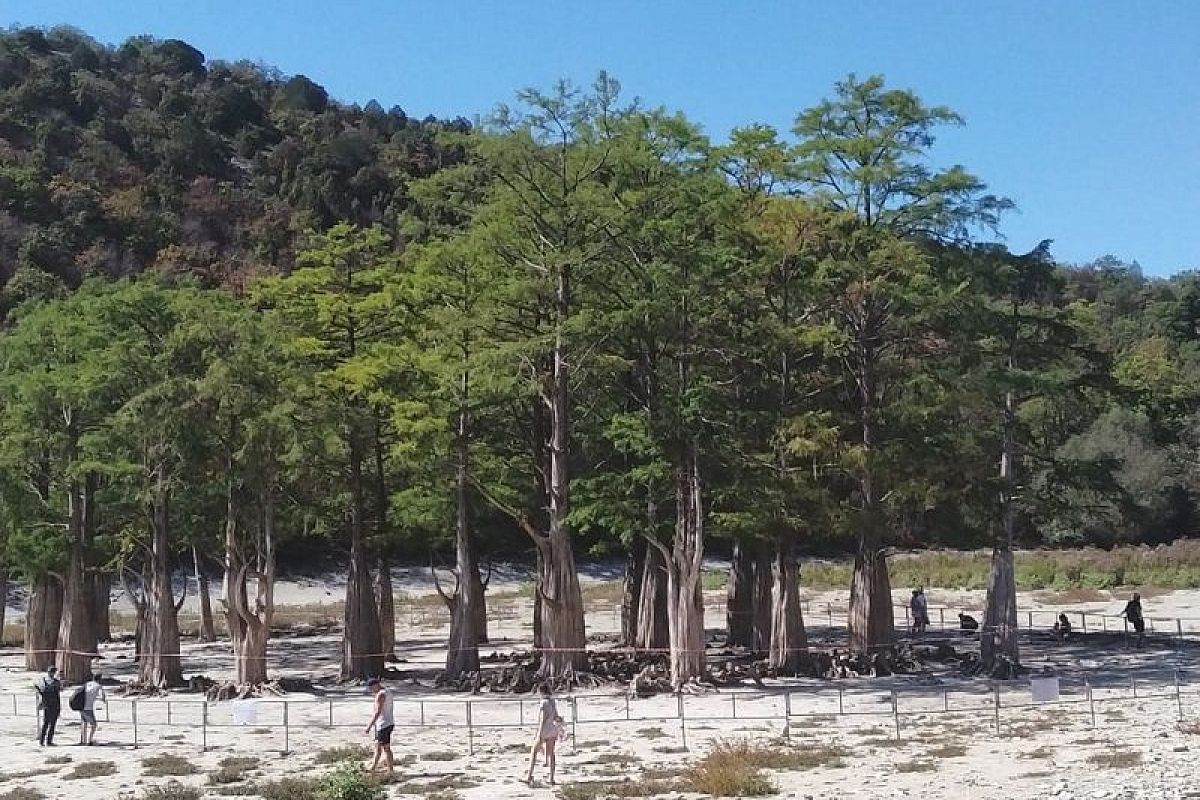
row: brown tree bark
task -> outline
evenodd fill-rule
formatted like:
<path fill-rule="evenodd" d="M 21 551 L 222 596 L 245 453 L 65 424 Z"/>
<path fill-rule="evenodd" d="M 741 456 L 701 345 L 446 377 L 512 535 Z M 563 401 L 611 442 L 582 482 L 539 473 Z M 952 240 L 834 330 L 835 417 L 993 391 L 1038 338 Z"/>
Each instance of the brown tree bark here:
<path fill-rule="evenodd" d="M 92 606 L 94 631 L 98 642 L 111 642 L 111 623 L 110 618 L 111 596 L 113 579 L 110 573 L 103 571 L 98 571 L 93 574 L 92 587 L 94 600 Z"/>
<path fill-rule="evenodd" d="M 267 681 L 268 669 L 267 650 L 274 610 L 275 557 L 274 511 L 273 491 L 269 488 L 264 490 L 261 505 L 258 535 L 255 539 L 252 558 L 245 555 L 247 545 L 239 535 L 231 481 L 227 494 L 223 601 L 226 619 L 235 657 L 235 682 L 241 686 L 259 686 Z M 250 598 L 249 585 L 251 578 L 255 579 L 256 589 L 253 603 Z"/>
<path fill-rule="evenodd" d="M 754 551 L 754 587 L 752 599 L 753 629 L 753 639 L 752 648 L 754 652 L 762 654 L 768 653 L 773 634 L 774 585 L 776 581 L 774 573 L 774 560 L 772 547 L 764 542 L 757 542 Z"/>
<path fill-rule="evenodd" d="M 201 642 L 216 642 L 216 634 L 207 575 L 202 563 L 197 547 L 193 545 L 192 550 L 194 575 L 197 586 L 200 604 L 200 622 L 198 635 Z"/>
<path fill-rule="evenodd" d="M 638 624 L 634 645 L 638 650 L 663 650 L 669 646 L 667 573 L 666 562 L 662 553 L 657 546 L 651 545 L 647 549 L 639 596 Z"/>
<path fill-rule="evenodd" d="M 24 637 L 26 669 L 30 671 L 44 671 L 46 667 L 55 662 L 59 629 L 63 608 L 63 591 L 61 582 L 55 576 L 47 574 L 34 579 L 31 584 L 26 616 Z"/>
<path fill-rule="evenodd" d="M 138 677 L 139 682 L 164 688 L 182 685 L 182 678 L 177 611 L 171 582 L 170 559 L 170 545 L 169 490 L 166 464 L 160 458 L 154 470 L 150 515 L 150 552 L 147 567 L 149 572 L 146 590 L 146 612 Z"/>
<path fill-rule="evenodd" d="M 67 495 L 70 548 L 68 567 L 64 576 L 63 605 L 58 636 L 58 649 L 56 662 L 63 680 L 70 684 L 82 683 L 90 676 L 92 660 L 97 656 L 97 644 L 92 606 L 95 594 L 89 568 L 91 537 L 88 523 L 94 517 L 88 506 L 94 499 L 94 478 L 88 477 L 83 480 L 75 479 L 68 482 Z"/>
<path fill-rule="evenodd" d="M 479 667 L 480 610 L 483 606 L 482 582 L 479 577 L 479 566 L 470 519 L 468 485 L 470 466 L 468 409 L 466 403 L 469 376 L 464 371 L 460 381 L 460 400 L 455 448 L 455 487 L 456 519 L 455 532 L 457 585 L 454 597 L 450 598 L 451 622 L 451 635 L 448 644 L 446 671 L 451 677 L 478 671 Z"/>
<path fill-rule="evenodd" d="M 985 663 L 993 664 L 1002 657 L 1013 664 L 1019 664 L 1020 655 L 1019 650 L 1015 575 L 1013 551 L 1016 522 L 1014 505 L 1016 453 L 1015 430 L 1016 421 L 1014 396 L 1011 391 L 1006 393 L 1003 422 L 1002 455 L 1000 468 L 1001 486 L 1000 506 L 1002 518 L 993 551 L 983 626 L 980 636 L 981 658 Z M 1014 366 L 1010 357 L 1009 368 Z"/>
<path fill-rule="evenodd" d="M 355 433 L 351 432 L 349 439 L 349 453 L 351 485 L 350 534 L 350 561 L 345 604 L 341 676 L 344 680 L 361 679 L 382 675 L 385 663 L 377 607 L 374 595 L 364 528 L 366 512 L 366 503 L 364 493 L 363 457 L 362 446 Z"/>
<path fill-rule="evenodd" d="M 8 583 L 8 573 L 6 567 L 0 566 L 0 647 L 6 642 L 5 635 L 6 613 L 7 605 Z"/>
<path fill-rule="evenodd" d="M 849 605 L 850 649 L 859 652 L 873 652 L 891 643 L 894 636 L 894 620 L 889 575 L 885 555 L 879 547 L 865 547 L 856 552 Z"/>
<path fill-rule="evenodd" d="M 389 561 L 386 555 L 380 554 L 378 561 L 374 590 L 378 609 L 380 629 L 381 652 L 385 653 L 385 659 L 389 661 L 395 661 L 395 632 L 396 628 L 395 615 L 394 594 Z"/>
<path fill-rule="evenodd" d="M 775 566 L 775 588 L 772 613 L 772 631 L 768 661 L 768 666 L 781 674 L 794 675 L 802 666 L 808 648 L 802 613 L 799 586 L 799 571 L 795 553 L 794 534 L 788 533 L 780 536 L 776 549 Z"/>
<path fill-rule="evenodd" d="M 489 640 L 489 629 L 487 617 L 487 611 L 486 594 L 487 586 L 490 581 L 490 571 L 488 582 L 483 579 L 479 565 L 478 548 L 473 531 L 471 531 L 472 551 L 475 555 L 473 568 L 470 574 L 475 587 L 475 596 L 477 600 L 474 607 L 476 640 L 478 644 L 487 644 Z"/>
<path fill-rule="evenodd" d="M 575 564 L 570 531 L 567 521 L 570 505 L 569 447 L 571 433 L 569 384 L 570 369 L 567 357 L 565 331 L 571 309 L 570 272 L 567 266 L 559 265 L 555 298 L 556 332 L 553 354 L 553 371 L 549 395 L 550 419 L 550 442 L 548 488 L 548 529 L 545 536 L 536 540 L 542 555 L 542 573 L 539 586 L 542 602 L 542 645 L 541 674 L 545 677 L 567 677 L 585 669 L 587 664 L 585 623 L 582 596 Z"/>
<path fill-rule="evenodd" d="M 755 574 L 754 545 L 738 540 L 734 540 L 727 584 L 726 616 L 727 620 L 727 645 L 735 647 L 753 647 L 755 643 L 754 593 L 755 589 Z"/>
<path fill-rule="evenodd" d="M 630 647 L 634 646 L 637 637 L 639 597 L 646 561 L 646 552 L 649 545 L 644 539 L 639 537 L 632 543 L 627 556 L 622 585 L 621 618 L 621 644 Z"/>
<path fill-rule="evenodd" d="M 704 610 L 701 585 L 703 552 L 704 511 L 698 449 L 697 443 L 693 440 L 687 444 L 680 464 L 676 468 L 676 496 L 677 514 L 675 536 L 668 560 L 668 623 L 670 647 L 670 669 L 672 685 L 676 692 L 689 681 L 703 677 L 705 668 Z"/>

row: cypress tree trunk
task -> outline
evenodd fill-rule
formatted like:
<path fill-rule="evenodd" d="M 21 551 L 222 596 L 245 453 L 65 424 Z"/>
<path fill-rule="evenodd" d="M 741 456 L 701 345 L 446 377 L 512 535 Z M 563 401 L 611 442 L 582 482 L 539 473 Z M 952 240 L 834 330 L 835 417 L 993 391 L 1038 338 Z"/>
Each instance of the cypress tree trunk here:
<path fill-rule="evenodd" d="M 479 611 L 483 606 L 483 594 L 470 519 L 467 487 L 469 475 L 469 420 L 466 399 L 468 375 L 465 371 L 460 378 L 460 399 L 456 445 L 456 468 L 455 481 L 456 503 L 456 524 L 455 529 L 457 589 L 451 604 L 451 635 L 447 651 L 446 671 L 451 676 L 458 676 L 479 670 Z"/>
<path fill-rule="evenodd" d="M 69 481 L 67 490 L 68 510 L 68 532 L 71 544 L 68 565 L 64 580 L 62 612 L 58 637 L 57 665 L 64 681 L 73 684 L 84 682 L 91 673 L 91 664 L 96 655 L 97 642 L 94 627 L 94 615 L 92 604 L 95 594 L 88 567 L 90 539 L 87 521 L 93 516 L 86 506 L 93 500 L 92 479 L 88 477 L 82 484 L 78 479 Z"/>
<path fill-rule="evenodd" d="M 776 580 L 773 573 L 772 547 L 764 542 L 757 542 L 754 551 L 754 587 L 752 600 L 753 628 L 753 638 L 752 649 L 757 653 L 764 654 L 768 652 L 773 635 L 774 600 L 773 591 Z"/>
<path fill-rule="evenodd" d="M 807 648 L 806 634 L 803 622 L 799 588 L 799 572 L 795 554 L 794 534 L 786 533 L 779 538 L 776 550 L 775 567 L 775 588 L 772 617 L 772 631 L 768 663 L 769 667 L 784 675 L 794 675 L 802 666 Z"/>
<path fill-rule="evenodd" d="M 584 670 L 587 664 L 585 623 L 582 596 L 573 554 L 570 530 L 566 522 L 570 505 L 569 445 L 570 437 L 569 367 L 566 355 L 565 329 L 570 309 L 570 288 L 568 267 L 559 267 L 555 301 L 556 315 L 556 335 L 553 356 L 553 375 L 550 396 L 551 424 L 547 535 L 537 542 L 543 556 L 540 586 L 542 651 L 541 674 L 545 677 L 565 677 Z"/>
<path fill-rule="evenodd" d="M 675 535 L 668 565 L 668 622 L 670 646 L 670 667 L 672 686 L 677 691 L 688 681 L 703 677 L 705 668 L 704 614 L 701 580 L 703 549 L 704 515 L 697 442 L 693 440 L 687 445 L 682 461 L 676 469 L 676 492 L 677 514 Z"/>
<path fill-rule="evenodd" d="M 378 608 L 380 630 L 381 652 L 385 654 L 385 659 L 389 661 L 395 661 L 395 612 L 393 587 L 389 562 L 386 555 L 381 554 L 379 558 L 375 584 L 375 595 Z"/>
<path fill-rule="evenodd" d="M 891 643 L 894 635 L 894 622 L 889 575 L 885 556 L 879 547 L 866 547 L 856 553 L 849 606 L 850 649 L 859 652 L 869 652 Z"/>
<path fill-rule="evenodd" d="M 475 555 L 473 568 L 470 574 L 475 587 L 475 596 L 477 600 L 474 607 L 476 640 L 478 644 L 487 644 L 489 640 L 486 598 L 486 588 L 480 572 L 478 553 L 478 548 L 473 531 L 471 531 L 472 551 Z"/>
<path fill-rule="evenodd" d="M 200 617 L 199 640 L 203 642 L 216 642 L 216 635 L 208 579 L 196 546 L 193 545 L 192 550 L 194 571 L 200 602 Z"/>
<path fill-rule="evenodd" d="M 1015 665 L 1019 663 L 1019 645 L 1018 636 L 1015 575 L 1013 553 L 1016 520 L 1013 499 L 1015 488 L 1015 406 L 1012 391 L 1005 396 L 1003 447 L 1000 470 L 1002 526 L 998 533 L 993 552 L 983 629 L 981 633 L 981 658 L 985 663 L 994 664 L 1001 655 Z M 1010 358 L 1009 368 L 1014 367 Z"/>
<path fill-rule="evenodd" d="M 367 678 L 381 675 L 384 668 L 384 658 L 377 607 L 373 590 L 364 532 L 365 504 L 363 480 L 363 453 L 356 434 L 352 432 L 350 437 L 351 507 L 350 530 L 351 548 L 345 607 L 341 677 L 346 680 Z"/>
<path fill-rule="evenodd" d="M 93 574 L 92 586 L 94 599 L 92 607 L 94 631 L 98 642 L 111 642 L 111 627 L 110 614 L 112 583 L 112 574 L 101 571 Z"/>
<path fill-rule="evenodd" d="M 25 623 L 25 666 L 28 671 L 44 671 L 55 659 L 59 626 L 63 609 L 63 591 L 60 581 L 49 573 L 35 578 L 31 584 Z"/>
<path fill-rule="evenodd" d="M 669 647 L 667 597 L 667 565 L 662 551 L 656 543 L 658 523 L 658 512 L 654 494 L 651 490 L 647 496 L 646 512 L 647 516 L 647 544 L 640 588 L 638 594 L 637 629 L 633 646 L 640 650 L 660 650 Z"/>
<path fill-rule="evenodd" d="M 0 646 L 3 646 L 6 640 L 4 635 L 5 630 L 7 602 L 8 584 L 8 573 L 6 567 L 0 566 Z"/>
<path fill-rule="evenodd" d="M 145 619 L 138 682 L 163 688 L 183 685 L 178 626 L 169 565 L 170 552 L 169 529 L 169 490 L 165 463 L 161 459 L 156 466 L 151 503 L 151 541 Z"/>
<path fill-rule="evenodd" d="M 753 647 L 755 639 L 754 597 L 755 585 L 755 577 L 754 546 L 736 539 L 733 546 L 727 585 L 727 601 L 726 605 L 727 627 L 727 645 L 737 647 Z"/>
<path fill-rule="evenodd" d="M 628 647 L 634 646 L 637 635 L 639 596 L 646 560 L 647 542 L 639 536 L 631 545 L 627 558 L 623 579 L 621 611 L 621 644 Z"/>

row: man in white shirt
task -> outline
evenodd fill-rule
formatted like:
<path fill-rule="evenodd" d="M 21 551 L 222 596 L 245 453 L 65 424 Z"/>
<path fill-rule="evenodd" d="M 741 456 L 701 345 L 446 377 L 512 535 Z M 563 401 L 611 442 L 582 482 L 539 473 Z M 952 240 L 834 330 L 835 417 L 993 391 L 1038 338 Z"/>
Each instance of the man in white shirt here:
<path fill-rule="evenodd" d="M 97 726 L 97 720 L 95 714 L 95 704 L 98 699 L 106 704 L 106 696 L 101 681 L 101 674 L 95 673 L 83 688 L 84 696 L 84 705 L 81 711 L 81 736 L 80 745 L 94 745 L 94 737 Z"/>
<path fill-rule="evenodd" d="M 375 746 L 374 761 L 369 771 L 374 772 L 379 768 L 381 759 L 384 761 L 387 773 L 391 774 L 394 770 L 394 760 L 391 745 L 391 738 L 395 726 L 393 708 L 393 700 L 391 691 L 385 687 L 379 678 L 371 678 L 368 682 L 369 689 L 374 695 L 372 718 L 365 731 L 369 735 L 374 731 Z"/>

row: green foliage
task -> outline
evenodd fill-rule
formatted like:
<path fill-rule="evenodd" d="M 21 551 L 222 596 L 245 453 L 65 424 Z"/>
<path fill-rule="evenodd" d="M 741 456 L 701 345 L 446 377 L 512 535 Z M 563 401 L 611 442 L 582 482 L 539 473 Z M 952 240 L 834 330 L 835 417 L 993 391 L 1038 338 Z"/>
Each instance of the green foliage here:
<path fill-rule="evenodd" d="M 322 779 L 317 790 L 317 800 L 382 800 L 386 795 L 384 788 L 372 782 L 359 764 L 343 764 Z"/>

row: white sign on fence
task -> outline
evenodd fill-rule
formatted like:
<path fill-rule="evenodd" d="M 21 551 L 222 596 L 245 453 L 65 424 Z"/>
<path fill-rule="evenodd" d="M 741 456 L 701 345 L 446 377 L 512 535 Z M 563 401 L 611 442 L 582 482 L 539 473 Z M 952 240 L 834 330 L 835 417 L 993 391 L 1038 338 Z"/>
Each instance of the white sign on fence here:
<path fill-rule="evenodd" d="M 1036 703 L 1047 702 L 1055 702 L 1059 700 L 1059 679 L 1056 677 L 1038 677 L 1030 679 L 1032 701 Z"/>
<path fill-rule="evenodd" d="M 234 725 L 254 725 L 257 721 L 257 702 L 253 700 L 236 700 L 231 703 L 231 710 Z"/>

